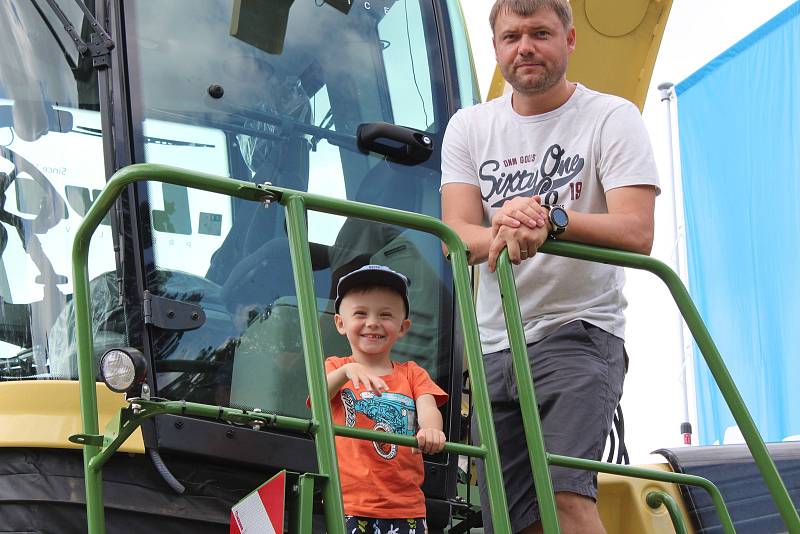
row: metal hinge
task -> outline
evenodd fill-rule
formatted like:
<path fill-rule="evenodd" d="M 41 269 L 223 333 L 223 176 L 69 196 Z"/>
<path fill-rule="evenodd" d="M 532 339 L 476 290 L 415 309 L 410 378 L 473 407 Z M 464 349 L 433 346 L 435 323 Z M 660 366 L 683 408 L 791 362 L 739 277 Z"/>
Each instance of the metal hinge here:
<path fill-rule="evenodd" d="M 100 24 L 82 0 L 73 0 L 80 8 L 89 22 L 94 31 L 90 35 L 90 42 L 86 43 L 81 37 L 72 24 L 58 5 L 56 0 L 46 0 L 48 4 L 59 19 L 63 25 L 65 30 L 73 41 L 81 56 L 91 55 L 93 67 L 97 69 L 104 69 L 110 66 L 111 58 L 110 51 L 114 48 L 115 44 L 111 37 Z"/>
<path fill-rule="evenodd" d="M 204 310 L 200 306 L 171 299 L 153 294 L 145 289 L 143 297 L 144 320 L 145 324 L 154 326 L 165 330 L 184 331 L 197 329 L 204 324 L 206 317 Z"/>

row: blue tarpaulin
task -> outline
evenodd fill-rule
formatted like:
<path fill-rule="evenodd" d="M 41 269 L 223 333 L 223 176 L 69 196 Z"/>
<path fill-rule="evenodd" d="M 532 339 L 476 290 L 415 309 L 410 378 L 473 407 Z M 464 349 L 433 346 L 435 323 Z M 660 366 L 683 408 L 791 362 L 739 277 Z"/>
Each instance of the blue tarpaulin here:
<path fill-rule="evenodd" d="M 800 2 L 795 3 L 677 86 L 680 147 L 690 291 L 763 437 L 770 442 L 800 435 L 800 229 Z M 698 350 L 696 354 L 696 386 L 700 444 L 720 443 L 736 425 Z"/>

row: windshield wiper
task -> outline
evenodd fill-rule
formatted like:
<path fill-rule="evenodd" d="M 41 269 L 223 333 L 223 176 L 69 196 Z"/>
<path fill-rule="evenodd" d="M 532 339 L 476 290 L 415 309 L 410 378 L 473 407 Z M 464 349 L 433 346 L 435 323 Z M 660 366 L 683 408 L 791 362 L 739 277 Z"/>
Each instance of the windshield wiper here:
<path fill-rule="evenodd" d="M 37 12 L 62 53 L 65 59 L 69 65 L 70 69 L 74 71 L 78 69 L 78 66 L 67 51 L 63 41 L 59 36 L 52 24 L 35 0 L 32 0 L 32 5 Z"/>
<path fill-rule="evenodd" d="M 73 0 L 83 12 L 94 31 L 90 36 L 90 42 L 85 42 L 55 0 L 45 0 L 63 25 L 65 30 L 69 35 L 80 55 L 85 56 L 89 55 L 92 59 L 93 68 L 102 69 L 109 67 L 111 58 L 110 51 L 114 48 L 115 44 L 110 36 L 100 24 L 82 0 Z M 36 0 L 32 0 L 37 11 L 44 20 L 45 17 Z"/>

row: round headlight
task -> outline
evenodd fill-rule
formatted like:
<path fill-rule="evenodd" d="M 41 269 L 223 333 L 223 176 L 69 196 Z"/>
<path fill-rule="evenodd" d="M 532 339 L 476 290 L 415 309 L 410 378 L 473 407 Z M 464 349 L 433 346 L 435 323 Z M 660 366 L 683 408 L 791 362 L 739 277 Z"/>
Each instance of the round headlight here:
<path fill-rule="evenodd" d="M 108 350 L 102 357 L 100 366 L 102 379 L 110 390 L 120 393 L 129 391 L 134 387 L 143 383 L 146 377 L 147 367 L 146 359 L 143 354 L 134 348 L 126 347 Z"/>

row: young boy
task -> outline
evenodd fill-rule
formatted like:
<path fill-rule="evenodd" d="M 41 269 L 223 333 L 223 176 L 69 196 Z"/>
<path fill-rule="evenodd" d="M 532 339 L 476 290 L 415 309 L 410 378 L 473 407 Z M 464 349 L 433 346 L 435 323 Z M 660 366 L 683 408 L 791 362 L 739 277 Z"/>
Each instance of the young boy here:
<path fill-rule="evenodd" d="M 445 442 L 441 412 L 437 409 L 447 400 L 447 394 L 433 382 L 426 371 L 413 362 L 398 362 L 391 359 L 392 346 L 410 329 L 407 277 L 384 266 L 367 265 L 344 276 L 338 281 L 334 320 L 339 333 L 347 337 L 353 354 L 349 358 L 329 357 L 325 363 L 334 424 L 351 426 L 415 436 L 423 453 L 441 452 Z M 391 534 L 420 534 L 427 532 L 425 500 L 421 487 L 424 477 L 422 456 L 417 449 L 336 436 L 336 444 L 348 533 Z"/>

